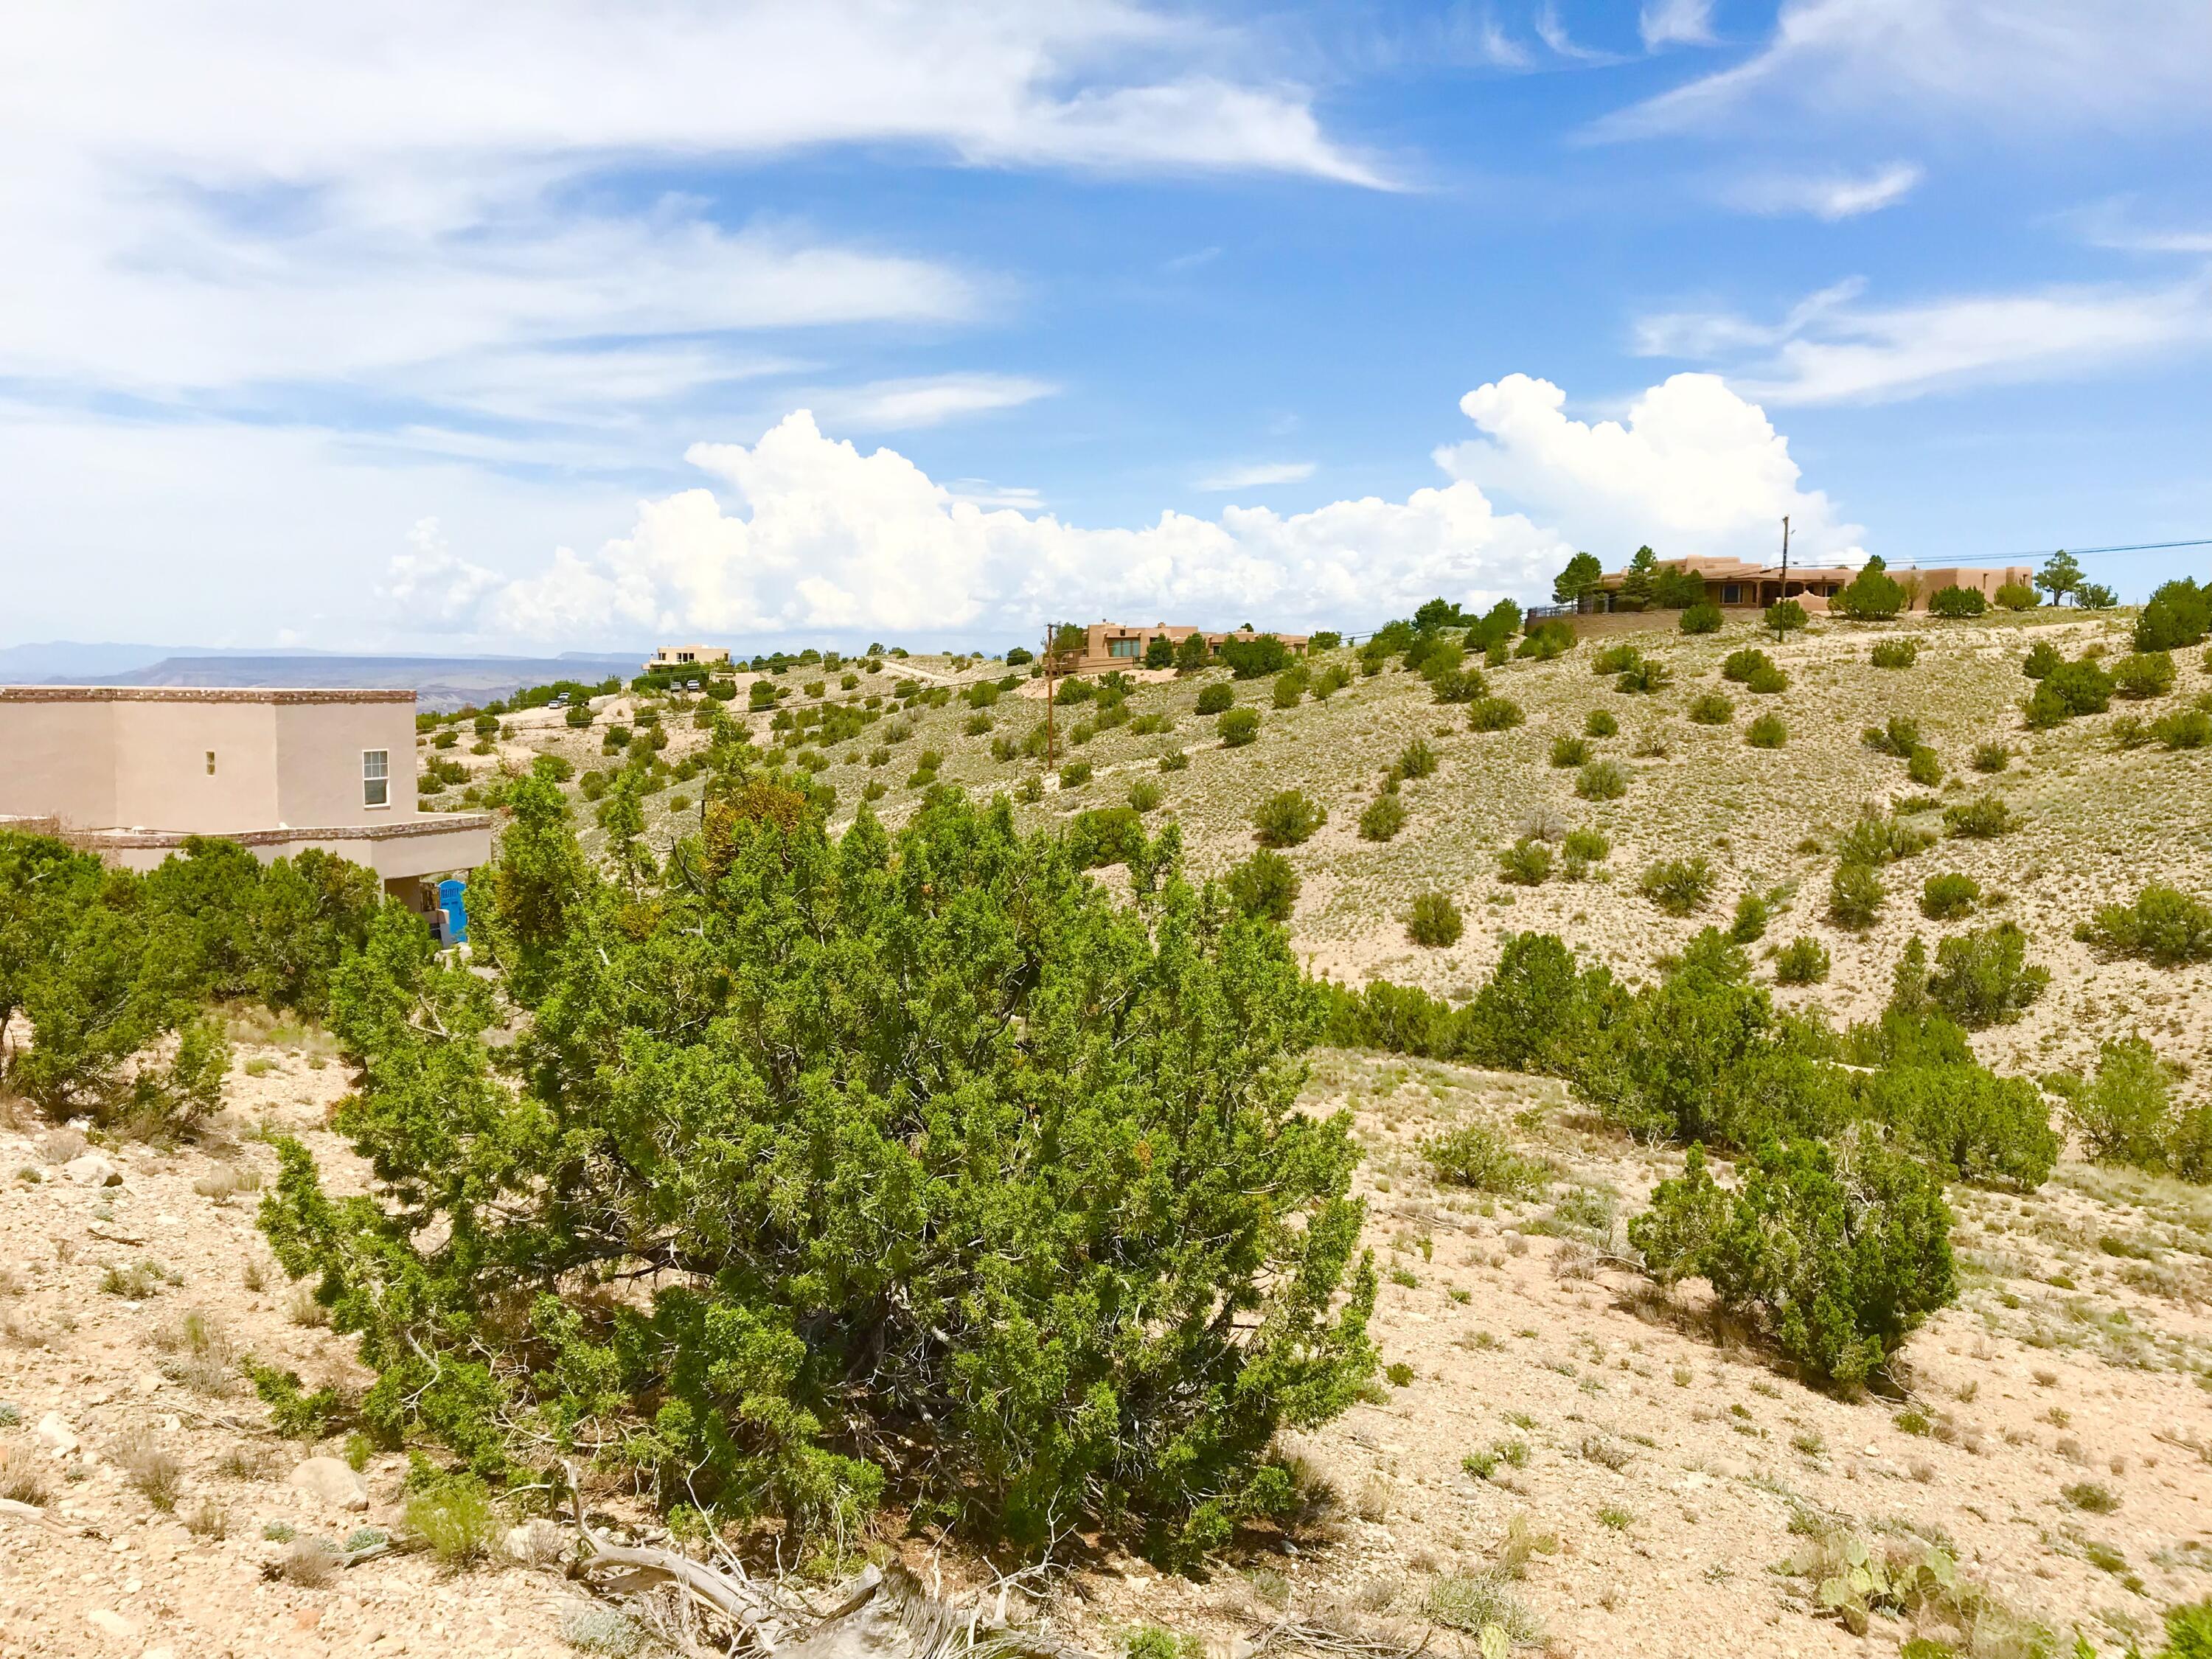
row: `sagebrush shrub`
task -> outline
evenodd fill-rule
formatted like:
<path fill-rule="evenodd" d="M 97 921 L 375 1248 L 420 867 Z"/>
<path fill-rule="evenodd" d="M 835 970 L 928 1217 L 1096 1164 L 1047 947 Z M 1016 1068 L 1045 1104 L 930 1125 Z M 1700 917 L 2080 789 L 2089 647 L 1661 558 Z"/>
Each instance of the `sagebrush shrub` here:
<path fill-rule="evenodd" d="M 2152 722 L 2148 729 L 2150 737 L 2169 751 L 2201 749 L 2212 745 L 2212 714 L 2198 707 L 2165 714 Z"/>
<path fill-rule="evenodd" d="M 1917 828 L 1898 817 L 1868 810 L 1839 840 L 1836 849 L 1841 862 L 1878 867 L 1918 854 L 1933 846 L 1936 838 L 1932 832 Z"/>
<path fill-rule="evenodd" d="M 1673 682 L 1672 671 L 1663 663 L 1655 659 L 1638 659 L 1619 675 L 1615 682 L 1615 690 L 1630 694 L 1656 694 L 1668 688 Z"/>
<path fill-rule="evenodd" d="M 2101 906 L 2090 921 L 2077 925 L 2075 937 L 2113 954 L 2142 958 L 2162 968 L 2212 959 L 2212 908 L 2164 883 L 2146 884 L 2133 903 Z"/>
<path fill-rule="evenodd" d="M 1424 739 L 1416 738 L 1405 746 L 1396 761 L 1396 769 L 1401 776 L 1407 779 L 1423 779 L 1433 775 L 1437 769 L 1438 763 L 1435 750 Z"/>
<path fill-rule="evenodd" d="M 1745 741 L 1749 746 L 1768 750 L 1780 749 L 1787 744 L 1787 726 L 1779 715 L 1771 713 L 1764 713 L 1755 717 L 1747 727 Z"/>
<path fill-rule="evenodd" d="M 1584 723 L 1584 734 L 1592 738 L 1609 738 L 1617 734 L 1619 728 L 1617 718 L 1608 711 L 1596 708 L 1589 714 Z"/>
<path fill-rule="evenodd" d="M 1921 744 L 1921 736 L 1917 722 L 1910 717 L 1893 715 L 1880 727 L 1869 726 L 1863 733 L 1863 742 L 1870 749 L 1900 758 L 1908 758 Z"/>
<path fill-rule="evenodd" d="M 1597 801 L 1617 799 L 1626 795 L 1628 788 L 1628 775 L 1618 763 L 1610 760 L 1601 759 L 1587 763 L 1577 774 L 1576 793 L 1584 799 Z"/>
<path fill-rule="evenodd" d="M 2032 644 L 2023 660 L 2022 673 L 2032 680 L 2040 680 L 2064 664 L 2065 659 L 2057 647 L 2047 640 L 2038 640 Z"/>
<path fill-rule="evenodd" d="M 2027 936 L 2016 924 L 2008 921 L 1944 939 L 1937 948 L 1936 970 L 1928 983 L 1928 996 L 1954 1021 L 1969 1030 L 2016 1020 L 2049 984 L 2049 969 L 2027 963 Z"/>
<path fill-rule="evenodd" d="M 1738 944 L 1749 945 L 1764 937 L 1771 917 L 1771 907 L 1766 896 L 1753 891 L 1747 891 L 1739 896 L 1729 932 L 1730 939 Z"/>
<path fill-rule="evenodd" d="M 1578 768 L 1588 762 L 1591 753 L 1589 743 L 1582 738 L 1562 734 L 1553 738 L 1549 752 L 1550 764 L 1555 768 Z"/>
<path fill-rule="evenodd" d="M 1743 647 L 1732 652 L 1723 662 L 1721 672 L 1723 678 L 1739 684 L 1747 683 L 1759 668 L 1774 666 L 1772 660 L 1765 651 L 1755 647 Z"/>
<path fill-rule="evenodd" d="M 1702 908 L 1710 896 L 1717 878 L 1707 860 L 1700 855 L 1686 860 L 1676 859 L 1656 861 L 1647 868 L 1639 880 L 1639 890 L 1659 908 L 1669 915 L 1685 916 Z"/>
<path fill-rule="evenodd" d="M 1246 746 L 1255 741 L 1260 727 L 1260 716 L 1256 710 L 1248 708 L 1232 708 L 1221 714 L 1217 720 L 1216 729 L 1221 745 L 1225 748 Z"/>
<path fill-rule="evenodd" d="M 1363 839 L 1378 842 L 1388 842 L 1403 829 L 1408 812 L 1400 799 L 1395 793 L 1380 795 L 1363 811 L 1358 822 L 1358 833 Z"/>
<path fill-rule="evenodd" d="M 1702 602 L 1683 609 L 1679 620 L 1679 630 L 1686 635 L 1701 635 L 1718 631 L 1723 624 L 1723 616 L 1719 607 L 1709 602 Z"/>
<path fill-rule="evenodd" d="M 2172 690 L 2176 678 L 2175 664 L 2170 652 L 2135 653 L 2115 662 L 2110 672 L 2117 693 L 2135 701 L 2162 696 Z"/>
<path fill-rule="evenodd" d="M 1600 676 L 1616 675 L 1630 669 L 1642 660 L 1641 652 L 1632 644 L 1623 642 L 1600 649 L 1593 655 L 1592 672 Z"/>
<path fill-rule="evenodd" d="M 1231 902 L 1246 915 L 1280 923 L 1290 920 L 1303 884 L 1295 867 L 1278 853 L 1263 849 L 1255 853 L 1231 870 L 1224 881 L 1224 890 Z"/>
<path fill-rule="evenodd" d="M 2120 1163 L 2153 1170 L 2166 1169 L 2174 1126 L 2171 1075 L 2148 1042 L 2137 1036 L 2105 1041 L 2100 1046 L 2098 1067 L 2092 1079 L 2073 1092 L 2068 1103 L 2069 1115 L 2082 1136 L 2089 1158 L 2098 1163 Z"/>
<path fill-rule="evenodd" d="M 1419 1151 L 1438 1182 L 1508 1196 L 1530 1196 L 1540 1192 L 1548 1182 L 1550 1171 L 1543 1162 L 1519 1155 L 1498 1133 L 1479 1124 L 1468 1124 L 1421 1142 Z"/>
<path fill-rule="evenodd" d="M 1784 599 L 1767 606 L 1762 615 L 1763 624 L 1780 640 L 1789 633 L 1804 629 L 1808 625 L 1808 616 L 1802 604 L 1794 599 Z"/>
<path fill-rule="evenodd" d="M 1930 613 L 1939 617 L 1955 619 L 1981 616 L 1988 609 L 1988 603 L 1982 592 L 1976 589 L 1954 585 L 1937 589 L 1929 598 L 1928 607 Z"/>
<path fill-rule="evenodd" d="M 1991 595 L 1993 603 L 2002 608 L 2016 612 L 2038 608 L 2040 596 L 2032 585 L 2025 582 L 2007 582 L 1999 586 Z"/>
<path fill-rule="evenodd" d="M 1257 837 L 1265 847 L 1279 848 L 1302 844 L 1327 823 L 1328 812 L 1310 796 L 1297 790 L 1283 790 L 1265 797 L 1252 814 Z"/>
<path fill-rule="evenodd" d="M 1870 659 L 1873 666 L 1884 669 L 1909 669 L 1916 664 L 1919 648 L 1917 641 L 1908 637 L 1879 641 L 1871 647 Z"/>
<path fill-rule="evenodd" d="M 1526 716 L 1519 704 L 1504 697 L 1486 696 L 1475 699 L 1469 706 L 1469 727 L 1474 732 L 1493 732 L 1509 729 L 1522 724 Z"/>
<path fill-rule="evenodd" d="M 1929 877 L 1923 884 L 1920 902 L 1921 914 L 1931 920 L 1942 921 L 1954 920 L 1970 913 L 1983 895 L 1980 884 L 1972 877 L 1956 872 L 1948 872 Z"/>
<path fill-rule="evenodd" d="M 1687 710 L 1687 716 L 1692 722 L 1709 725 L 1726 724 L 1732 720 L 1734 713 L 1733 701 L 1717 691 L 1702 695 L 1692 700 Z"/>
<path fill-rule="evenodd" d="M 1226 683 L 1213 683 L 1204 687 L 1199 691 L 1194 712 L 1202 716 L 1218 714 L 1230 709 L 1234 704 L 1233 689 Z"/>
<path fill-rule="evenodd" d="M 1954 836 L 1980 839 L 1993 838 L 2007 833 L 2017 827 L 2018 818 L 2002 798 L 1985 794 L 1972 800 L 1945 808 L 1944 821 L 1948 833 Z"/>
<path fill-rule="evenodd" d="M 2002 772 L 2008 769 L 2010 760 L 2010 751 L 2003 744 L 1991 741 L 1978 744 L 1972 752 L 1972 763 L 1974 770 L 1985 775 Z"/>
<path fill-rule="evenodd" d="M 1933 748 L 1923 745 L 1914 750 L 1908 759 L 1907 775 L 1911 781 L 1923 787 L 1932 788 L 1940 786 L 1946 772 L 1940 757 Z"/>
<path fill-rule="evenodd" d="M 543 1462 L 575 1424 L 641 1487 L 732 1521 L 765 1514 L 814 1539 L 851 1537 L 892 1480 L 973 1534 L 1039 1546 L 1084 1514 L 1190 1559 L 1294 1497 L 1269 1449 L 1284 1427 L 1325 1421 L 1353 1401 L 1374 1370 L 1347 1123 L 1296 1108 L 1320 1006 L 1281 930 L 1212 902 L 1168 866 L 1118 899 L 1076 871 L 1058 836 L 1018 835 L 1008 805 L 979 810 L 946 789 L 894 833 L 866 815 L 834 839 L 818 817 L 738 823 L 708 881 L 670 881 L 644 906 L 588 875 L 552 927 L 550 972 L 528 1003 L 515 1065 L 494 1067 L 484 1036 L 507 1015 L 473 973 L 433 964 L 382 917 L 334 981 L 332 1026 L 360 1080 L 336 1122 L 374 1172 L 370 1201 L 334 1203 L 304 1146 L 286 1142 L 262 1223 L 289 1273 L 314 1277 L 378 1381 L 361 1407 L 371 1431 L 444 1443 L 486 1478 Z M 638 1271 L 623 1296 L 573 1295 L 580 1275 Z M 905 1426 L 927 1420 L 927 1454 L 908 1462 Z"/>
<path fill-rule="evenodd" d="M 1831 965 L 1829 951 L 1818 940 L 1808 936 L 1798 936 L 1779 950 L 1774 958 L 1777 982 L 1788 985 L 1804 985 L 1822 982 L 1827 978 Z"/>
<path fill-rule="evenodd" d="M 465 1472 L 441 1478 L 409 1497 L 404 1511 L 406 1525 L 423 1540 L 441 1563 L 448 1567 L 465 1566 L 487 1558 L 501 1529 L 501 1518 L 483 1480 Z"/>
<path fill-rule="evenodd" d="M 1158 807 L 1164 798 L 1164 787 L 1155 780 L 1139 777 L 1130 783 L 1127 799 L 1130 807 L 1139 813 L 1148 813 Z"/>
<path fill-rule="evenodd" d="M 1077 814 L 1066 828 L 1069 854 L 1079 868 L 1087 869 L 1122 863 L 1133 864 L 1144 854 L 1147 843 L 1138 809 L 1134 805 L 1092 809 Z"/>
<path fill-rule="evenodd" d="M 1720 1188 L 1705 1169 L 1701 1148 L 1692 1146 L 1684 1176 L 1660 1183 L 1650 1210 L 1630 1224 L 1631 1242 L 1662 1284 L 1694 1274 L 1708 1279 L 1722 1307 L 1758 1320 L 1785 1354 L 1814 1376 L 1856 1388 L 1930 1315 L 1955 1299 L 1957 1286 L 1948 1240 L 1952 1222 L 1939 1176 L 1911 1156 L 1892 1148 L 1873 1126 L 1859 1124 L 1829 1142 L 1799 1140 L 1766 1146 L 1738 1167 L 1741 1183 L 1733 1193 Z"/>
<path fill-rule="evenodd" d="M 1072 790 L 1084 787 L 1091 781 L 1094 774 L 1093 763 L 1084 760 L 1076 760 L 1066 763 L 1059 769 L 1058 779 L 1063 790 Z"/>
<path fill-rule="evenodd" d="M 1410 908 L 1407 923 L 1408 936 L 1414 943 L 1431 948 L 1448 946 L 1456 942 L 1463 931 L 1463 919 L 1457 906 L 1448 895 L 1431 890 L 1417 896 Z"/>
<path fill-rule="evenodd" d="M 1523 837 L 1499 853 L 1498 857 L 1500 879 L 1513 884 L 1534 886 L 1540 884 L 1548 878 L 1552 872 L 1553 854 L 1551 848 L 1542 842 Z"/>
<path fill-rule="evenodd" d="M 1564 875 L 1571 881 L 1588 878 L 1593 866 L 1601 865 L 1609 855 L 1611 849 L 1609 839 L 1601 831 L 1591 828 L 1569 831 L 1563 839 Z"/>
<path fill-rule="evenodd" d="M 1863 862 L 1840 862 L 1832 877 L 1827 915 L 1838 926 L 1859 931 L 1874 925 L 1886 895 L 1882 883 L 1873 867 Z"/>

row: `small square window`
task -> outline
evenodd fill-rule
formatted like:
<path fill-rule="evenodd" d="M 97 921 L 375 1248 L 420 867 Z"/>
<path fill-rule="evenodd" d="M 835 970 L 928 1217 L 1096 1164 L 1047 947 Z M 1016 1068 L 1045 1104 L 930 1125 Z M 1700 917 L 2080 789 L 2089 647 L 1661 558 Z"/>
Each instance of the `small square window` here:
<path fill-rule="evenodd" d="M 362 773 L 364 805 L 369 807 L 384 807 L 389 805 L 389 753 L 385 750 L 363 750 Z"/>
<path fill-rule="evenodd" d="M 216 774 L 216 750 L 205 751 L 204 763 L 206 775 L 211 776 Z"/>

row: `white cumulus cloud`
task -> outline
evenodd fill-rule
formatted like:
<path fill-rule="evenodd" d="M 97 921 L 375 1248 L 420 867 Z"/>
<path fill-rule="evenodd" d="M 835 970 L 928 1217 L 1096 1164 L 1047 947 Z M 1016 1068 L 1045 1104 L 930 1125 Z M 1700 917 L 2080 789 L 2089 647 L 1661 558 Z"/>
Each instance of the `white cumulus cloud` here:
<path fill-rule="evenodd" d="M 632 528 L 586 556 L 563 546 L 540 572 L 486 587 L 474 566 L 455 565 L 455 599 L 420 603 L 441 617 L 465 611 L 476 634 L 569 646 L 671 631 L 739 639 L 834 631 L 1025 631 L 1042 617 L 1257 621 L 1279 627 L 1368 624 L 1438 593 L 1472 605 L 1547 596 L 1553 574 L 1577 547 L 1616 562 L 1644 541 L 1665 554 L 1767 555 L 1786 512 L 1807 554 L 1856 557 L 1858 535 L 1820 492 L 1804 489 L 1784 436 L 1716 377 L 1684 374 L 1639 396 L 1624 422 L 1570 420 L 1559 387 L 1519 374 L 1475 388 L 1461 403 L 1481 435 L 1436 453 L 1448 481 L 1395 501 L 1368 495 L 1294 514 L 1233 505 L 1212 519 L 1169 511 L 1143 526 L 1095 528 L 963 495 L 890 447 L 867 452 L 824 434 L 809 411 L 791 413 L 752 444 L 695 444 L 686 459 L 714 482 L 640 503 Z M 416 592 L 434 574 L 419 549 L 401 574 Z"/>

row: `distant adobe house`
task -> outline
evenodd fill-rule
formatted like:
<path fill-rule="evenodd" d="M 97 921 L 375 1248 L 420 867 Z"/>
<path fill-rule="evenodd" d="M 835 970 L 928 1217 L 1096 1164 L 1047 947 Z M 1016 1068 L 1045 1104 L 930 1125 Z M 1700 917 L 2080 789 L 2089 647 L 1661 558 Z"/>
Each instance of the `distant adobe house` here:
<path fill-rule="evenodd" d="M 642 665 L 644 672 L 703 665 L 728 667 L 732 653 L 726 648 L 696 644 L 678 646 L 665 646 L 658 648 L 653 657 Z"/>
<path fill-rule="evenodd" d="M 1830 599 L 1858 574 L 1853 567 L 1791 564 L 1785 575 L 1780 564 L 1759 564 L 1723 556 L 1690 556 L 1661 562 L 1659 568 L 1685 571 L 1704 580 L 1705 600 L 1722 608 L 1763 608 L 1784 598 L 1796 599 L 1809 613 L 1826 611 Z M 1887 573 L 1907 588 L 1911 610 L 1924 611 L 1932 594 L 1948 586 L 1976 589 L 1988 600 L 2002 584 L 2032 582 L 2033 572 L 2028 566 L 1922 569 L 1890 565 Z M 1582 595 L 1577 608 L 1583 612 L 1606 612 L 1618 609 L 1617 597 L 1627 574 L 1625 570 L 1606 574 L 1596 586 Z"/>
<path fill-rule="evenodd" d="M 426 915 L 435 904 L 425 878 L 464 873 L 489 858 L 491 815 L 419 813 L 416 798 L 415 694 L 412 690 L 0 686 L 0 826 L 52 833 L 121 867 L 150 870 L 193 835 L 235 840 L 267 861 L 316 847 L 374 870 L 388 890 Z"/>
<path fill-rule="evenodd" d="M 1060 672 L 1081 674 L 1142 666 L 1152 639 L 1164 637 L 1175 647 L 1194 634 L 1203 633 L 1210 655 L 1218 652 L 1224 641 L 1260 638 L 1260 632 L 1246 628 L 1227 633 L 1158 623 L 1149 626 L 1128 626 L 1101 622 L 1089 625 L 1082 654 L 1064 658 L 1054 666 Z M 1273 635 L 1295 655 L 1305 655 L 1310 643 L 1308 635 L 1278 633 Z"/>

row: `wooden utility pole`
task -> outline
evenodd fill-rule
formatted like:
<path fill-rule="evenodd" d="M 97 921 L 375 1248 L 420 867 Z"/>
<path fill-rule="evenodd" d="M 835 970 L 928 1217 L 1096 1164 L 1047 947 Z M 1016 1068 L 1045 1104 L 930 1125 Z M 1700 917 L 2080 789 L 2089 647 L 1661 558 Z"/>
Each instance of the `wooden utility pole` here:
<path fill-rule="evenodd" d="M 1054 696 L 1055 659 L 1054 649 L 1055 626 L 1048 622 L 1045 626 L 1042 658 L 1046 692 L 1047 769 L 1053 768 L 1056 757 L 1056 738 L 1054 713 Z"/>
<path fill-rule="evenodd" d="M 1782 581 L 1780 598 L 1785 599 L 1789 597 L 1787 586 L 1790 559 L 1790 515 L 1784 514 L 1782 519 L 1783 534 Z"/>

